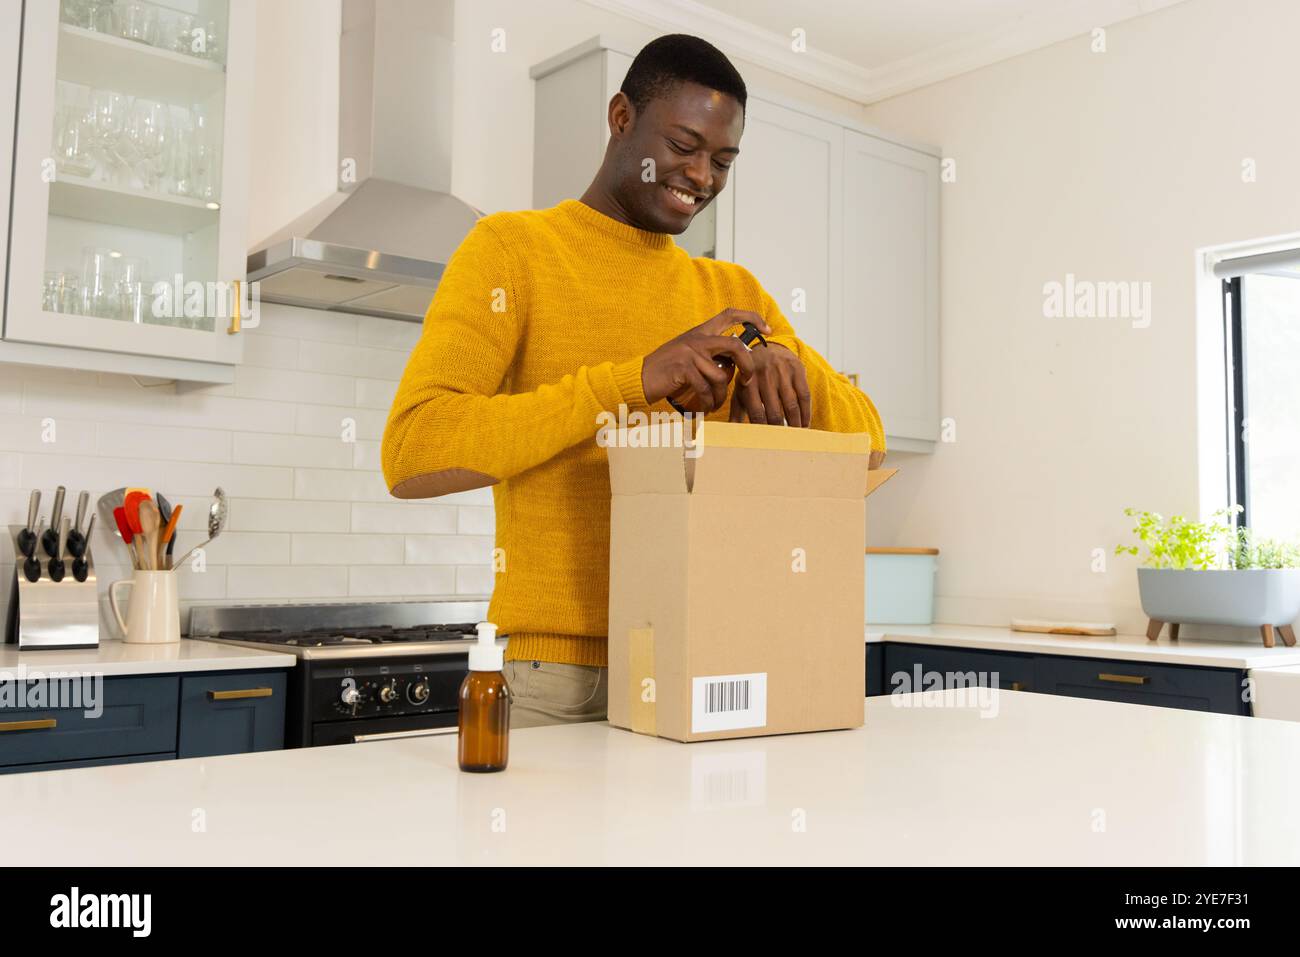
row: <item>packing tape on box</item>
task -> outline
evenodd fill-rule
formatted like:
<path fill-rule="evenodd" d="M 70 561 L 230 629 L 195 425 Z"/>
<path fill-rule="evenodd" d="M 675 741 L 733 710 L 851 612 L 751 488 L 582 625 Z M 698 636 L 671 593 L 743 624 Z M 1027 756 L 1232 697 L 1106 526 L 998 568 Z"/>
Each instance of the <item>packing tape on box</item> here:
<path fill-rule="evenodd" d="M 657 689 L 655 681 L 654 634 L 652 627 L 630 629 L 628 633 L 629 661 L 629 711 L 631 728 L 634 732 L 656 736 L 656 705 Z"/>

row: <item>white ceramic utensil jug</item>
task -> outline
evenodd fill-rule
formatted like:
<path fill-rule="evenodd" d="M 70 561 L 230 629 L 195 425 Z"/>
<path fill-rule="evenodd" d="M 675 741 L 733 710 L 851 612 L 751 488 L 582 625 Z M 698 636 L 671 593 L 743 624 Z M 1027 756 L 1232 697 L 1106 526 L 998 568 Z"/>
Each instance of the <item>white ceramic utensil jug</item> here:
<path fill-rule="evenodd" d="M 110 605 L 127 643 L 177 643 L 180 639 L 180 624 L 177 576 L 171 571 L 136 570 L 133 579 L 114 582 L 109 589 Z M 123 620 L 118 601 L 118 590 L 126 585 L 132 588 L 127 618 Z"/>

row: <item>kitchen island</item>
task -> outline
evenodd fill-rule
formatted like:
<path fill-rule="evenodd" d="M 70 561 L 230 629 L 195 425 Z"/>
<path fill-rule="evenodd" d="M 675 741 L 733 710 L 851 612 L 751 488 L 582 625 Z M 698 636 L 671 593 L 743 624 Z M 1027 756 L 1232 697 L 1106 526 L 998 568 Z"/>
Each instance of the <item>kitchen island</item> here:
<path fill-rule="evenodd" d="M 435 735 L 340 746 L 0 777 L 6 860 L 12 864 L 248 865 L 531 864 L 923 864 L 1248 865 L 1300 863 L 1300 820 L 1290 806 L 1300 787 L 1300 724 L 1026 693 L 965 690 L 869 699 L 864 728 L 848 731 L 685 744 L 640 736 L 599 723 L 515 731 L 507 772 L 480 776 L 457 771 L 455 735 Z"/>

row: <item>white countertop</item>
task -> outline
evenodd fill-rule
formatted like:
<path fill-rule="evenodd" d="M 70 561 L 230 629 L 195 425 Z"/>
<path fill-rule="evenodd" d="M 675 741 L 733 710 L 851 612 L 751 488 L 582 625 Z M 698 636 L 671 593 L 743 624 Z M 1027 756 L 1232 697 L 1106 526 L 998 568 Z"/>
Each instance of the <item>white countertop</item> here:
<path fill-rule="evenodd" d="M 1141 661 L 1249 670 L 1300 665 L 1300 645 L 1286 648 L 1279 639 L 1275 648 L 1265 648 L 1262 643 L 1226 642 L 1183 638 L 1174 642 L 1165 637 L 1153 642 L 1142 636 L 1078 637 L 1017 632 L 1007 628 L 963 625 L 893 625 L 867 624 L 866 641 L 940 645 L 949 647 Z"/>
<path fill-rule="evenodd" d="M 1291 798 L 1300 791 L 1300 724 L 1006 691 L 984 698 L 985 710 L 951 706 L 963 692 L 869 698 L 864 729 L 687 744 L 634 735 L 601 722 L 515 731 L 508 771 L 478 776 L 457 771 L 454 734 L 312 749 L 0 776 L 0 808 L 22 808 L 22 825 L 6 828 L 5 860 L 12 865 L 210 865 L 227 864 L 389 865 L 398 857 L 419 864 L 785 864 L 1300 865 L 1300 816 Z"/>
<path fill-rule="evenodd" d="M 120 676 L 291 667 L 297 664 L 293 655 L 182 638 L 178 644 L 129 644 L 119 640 L 102 641 L 97 648 L 19 651 L 16 645 L 0 644 L 0 678 L 13 674 L 23 665 L 27 671 L 79 671 L 111 676 Z"/>

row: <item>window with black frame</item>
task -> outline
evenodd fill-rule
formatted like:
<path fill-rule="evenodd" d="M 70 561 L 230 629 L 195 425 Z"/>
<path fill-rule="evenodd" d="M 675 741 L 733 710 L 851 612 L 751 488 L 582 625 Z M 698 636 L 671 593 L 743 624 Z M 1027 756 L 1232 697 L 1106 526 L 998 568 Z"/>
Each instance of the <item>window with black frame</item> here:
<path fill-rule="evenodd" d="M 1231 501 L 1244 507 L 1237 524 L 1249 526 L 1256 535 L 1294 541 L 1300 534 L 1300 249 L 1223 261 L 1214 270 L 1223 280 L 1223 295 L 1230 433 L 1228 483 Z"/>

